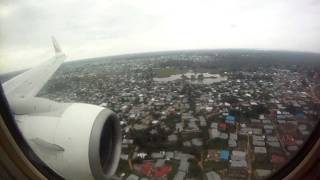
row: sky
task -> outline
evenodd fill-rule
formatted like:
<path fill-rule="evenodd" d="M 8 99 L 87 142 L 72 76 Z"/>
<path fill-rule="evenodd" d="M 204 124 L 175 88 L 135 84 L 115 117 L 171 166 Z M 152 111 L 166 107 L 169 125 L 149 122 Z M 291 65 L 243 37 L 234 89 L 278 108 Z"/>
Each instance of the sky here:
<path fill-rule="evenodd" d="M 52 49 L 51 36 L 55 36 L 63 50 L 68 57 L 67 61 L 95 57 L 142 52 L 171 50 L 194 49 L 248 48 L 252 49 L 320 52 L 320 0 L 198 0 L 60 0 L 0 0 L 0 73 L 28 68 L 36 65 L 48 59 L 54 54 Z"/>

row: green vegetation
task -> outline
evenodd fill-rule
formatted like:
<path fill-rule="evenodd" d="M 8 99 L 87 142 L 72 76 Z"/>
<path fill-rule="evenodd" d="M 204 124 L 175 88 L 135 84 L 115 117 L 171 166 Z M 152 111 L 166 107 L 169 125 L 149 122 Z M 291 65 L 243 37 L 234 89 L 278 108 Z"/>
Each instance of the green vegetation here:
<path fill-rule="evenodd" d="M 122 172 L 123 173 L 126 173 L 126 175 L 131 172 L 128 162 L 129 161 L 123 160 L 121 159 L 119 162 L 118 168 L 116 172 L 116 175 L 120 176 Z"/>
<path fill-rule="evenodd" d="M 171 143 L 167 141 L 168 137 L 171 133 L 159 128 L 157 129 L 158 133 L 156 134 L 151 134 L 150 132 L 151 128 L 147 128 L 149 129 L 141 130 L 132 130 L 130 135 L 134 140 L 135 138 L 134 144 L 140 147 L 141 148 L 140 150 L 147 152 L 145 153 L 150 153 L 159 151 L 163 150 L 170 151 L 179 150 L 183 151 L 185 149 L 182 145 L 181 136 L 178 141 L 174 143 Z"/>
<path fill-rule="evenodd" d="M 181 74 L 186 73 L 187 71 L 186 69 L 182 69 L 168 68 L 163 68 L 155 70 L 155 77 L 164 78 L 164 77 L 168 77 L 172 75 Z"/>
<path fill-rule="evenodd" d="M 169 173 L 167 177 L 169 178 L 167 179 L 173 179 L 175 175 L 177 172 L 178 167 L 179 165 L 179 161 L 173 160 L 169 161 L 168 162 L 167 160 L 166 165 L 168 165 L 172 167 L 172 171 Z"/>
<path fill-rule="evenodd" d="M 129 146 L 129 148 L 123 148 L 121 149 L 121 153 L 128 154 L 132 151 L 132 147 Z"/>
<path fill-rule="evenodd" d="M 228 144 L 227 140 L 222 140 L 224 139 L 215 138 L 217 139 L 209 140 L 208 145 L 208 149 L 228 149 Z"/>
<path fill-rule="evenodd" d="M 266 158 L 260 158 L 260 159 L 255 161 L 253 164 L 253 168 L 256 169 L 272 169 L 273 167 L 271 163 L 270 162 L 270 158 L 268 157 L 264 157 Z M 255 157 L 258 158 L 260 157 Z"/>
<path fill-rule="evenodd" d="M 215 122 L 220 123 L 225 121 L 224 118 L 225 117 L 220 117 L 216 115 L 210 115 L 208 118 L 209 123 L 211 120 L 211 122 Z"/>
<path fill-rule="evenodd" d="M 221 170 L 228 168 L 228 161 L 214 162 L 216 161 L 205 161 L 204 164 L 204 171 L 206 172 L 214 170 L 216 171 Z"/>
<path fill-rule="evenodd" d="M 226 132 L 232 133 L 236 133 L 236 125 L 228 125 L 227 128 Z"/>
<path fill-rule="evenodd" d="M 190 159 L 189 162 L 190 164 L 189 169 L 188 173 L 189 172 L 187 176 L 191 178 L 197 179 L 199 180 L 203 179 L 201 168 L 199 167 L 197 161 L 193 159 Z"/>
<path fill-rule="evenodd" d="M 244 118 L 259 118 L 259 115 L 262 114 L 268 114 L 270 113 L 267 107 L 263 105 L 259 104 L 260 105 L 254 106 L 250 109 L 242 109 L 242 112 L 241 112 Z"/>
<path fill-rule="evenodd" d="M 175 127 L 176 123 L 180 122 L 180 119 L 177 117 L 168 117 L 168 118 L 164 120 L 165 124 L 171 128 L 171 129 L 175 129 Z"/>

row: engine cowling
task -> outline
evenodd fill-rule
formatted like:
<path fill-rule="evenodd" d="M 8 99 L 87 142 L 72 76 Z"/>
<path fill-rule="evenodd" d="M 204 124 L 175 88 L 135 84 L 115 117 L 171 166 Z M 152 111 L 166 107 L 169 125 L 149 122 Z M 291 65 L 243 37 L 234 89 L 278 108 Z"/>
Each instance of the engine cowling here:
<path fill-rule="evenodd" d="M 53 108 L 54 110 L 46 112 L 29 113 L 24 115 L 16 115 L 17 123 L 24 136 L 34 151 L 39 157 L 43 161 L 56 172 L 66 179 L 106 179 L 115 173 L 119 161 L 121 150 L 121 132 L 119 122 L 116 116 L 111 110 L 93 105 L 79 103 L 69 104 L 60 104 L 60 108 Z"/>

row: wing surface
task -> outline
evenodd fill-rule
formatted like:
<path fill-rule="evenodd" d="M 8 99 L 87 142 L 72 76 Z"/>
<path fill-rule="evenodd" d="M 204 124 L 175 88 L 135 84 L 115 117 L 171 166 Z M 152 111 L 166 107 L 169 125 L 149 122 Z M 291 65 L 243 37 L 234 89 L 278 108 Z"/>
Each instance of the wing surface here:
<path fill-rule="evenodd" d="M 66 58 L 65 54 L 63 54 L 60 47 L 54 37 L 52 39 L 54 48 L 55 50 L 55 56 L 41 64 L 7 81 L 3 84 L 4 91 L 6 95 L 9 99 L 12 98 L 22 98 L 33 97 L 37 95 L 37 94 L 46 83 L 51 77 L 63 62 Z"/>

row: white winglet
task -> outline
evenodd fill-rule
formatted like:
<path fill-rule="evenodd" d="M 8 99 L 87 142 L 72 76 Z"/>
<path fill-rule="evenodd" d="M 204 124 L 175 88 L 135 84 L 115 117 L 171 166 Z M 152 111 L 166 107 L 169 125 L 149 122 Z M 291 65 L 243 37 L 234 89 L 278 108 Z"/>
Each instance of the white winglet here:
<path fill-rule="evenodd" d="M 37 94 L 50 78 L 63 62 L 66 58 L 65 54 L 63 53 L 62 52 L 57 42 L 54 38 L 52 38 L 55 51 L 55 56 L 39 65 L 23 73 L 18 75 L 7 81 L 3 84 L 4 91 L 7 96 L 7 98 L 23 98 L 36 96 Z"/>
<path fill-rule="evenodd" d="M 54 49 L 56 54 L 62 53 L 61 47 L 60 46 L 54 36 L 52 36 L 52 41 Z"/>

